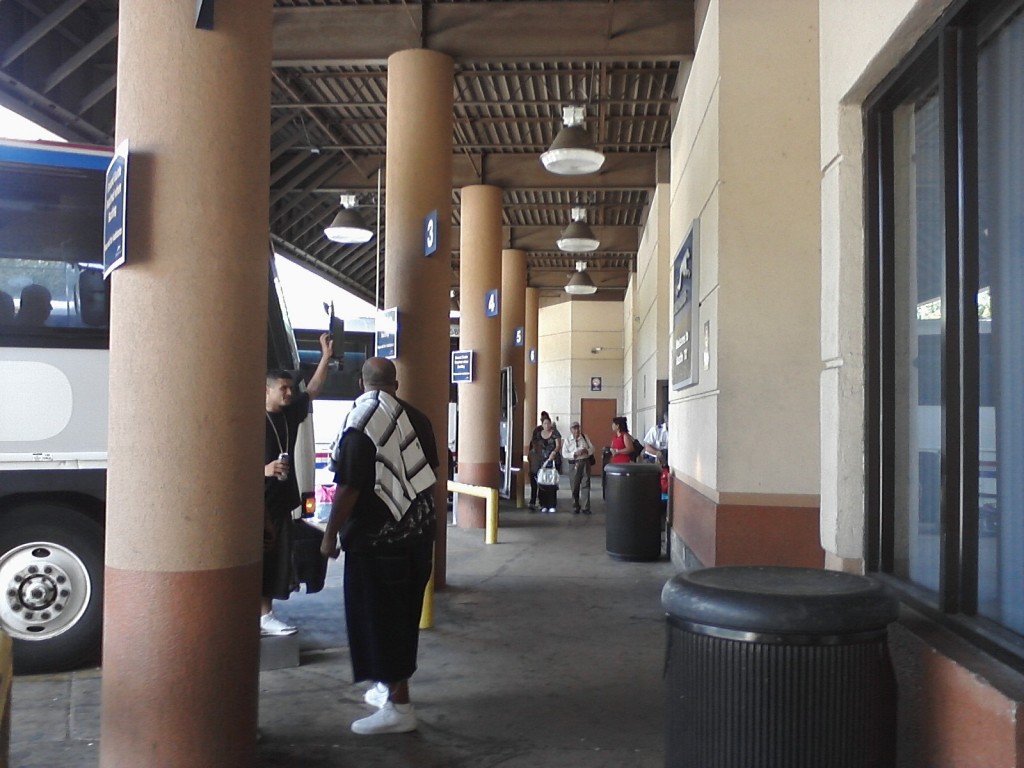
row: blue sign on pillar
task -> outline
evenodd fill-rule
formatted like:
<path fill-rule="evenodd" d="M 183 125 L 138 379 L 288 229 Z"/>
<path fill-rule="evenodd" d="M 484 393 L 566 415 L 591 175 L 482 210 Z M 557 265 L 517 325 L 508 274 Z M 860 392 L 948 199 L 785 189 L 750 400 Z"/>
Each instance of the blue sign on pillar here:
<path fill-rule="evenodd" d="M 398 312 L 397 307 L 379 311 L 376 320 L 376 356 L 392 359 L 397 358 Z"/>
<path fill-rule="evenodd" d="M 494 317 L 498 316 L 500 311 L 499 302 L 499 289 L 494 289 L 487 292 L 485 302 L 485 315 L 488 317 Z"/>
<path fill-rule="evenodd" d="M 531 364 L 537 364 L 537 352 L 536 348 L 531 348 L 528 355 L 528 359 Z"/>
<path fill-rule="evenodd" d="M 124 263 L 126 257 L 124 223 L 125 225 L 125 205 L 127 193 L 128 141 L 124 140 L 117 148 L 106 171 L 103 234 L 104 277 L 109 276 L 112 271 Z"/>
<path fill-rule="evenodd" d="M 473 359 L 474 355 L 472 350 L 456 350 L 451 353 L 451 383 L 465 383 L 472 382 L 473 378 Z"/>
<path fill-rule="evenodd" d="M 514 340 L 513 338 L 514 347 L 523 347 L 525 343 L 525 331 L 524 327 L 520 326 L 515 328 L 514 333 Z"/>
<path fill-rule="evenodd" d="M 424 220 L 423 238 L 424 246 L 424 256 L 430 256 L 436 252 L 438 243 L 438 212 L 434 209 Z"/>

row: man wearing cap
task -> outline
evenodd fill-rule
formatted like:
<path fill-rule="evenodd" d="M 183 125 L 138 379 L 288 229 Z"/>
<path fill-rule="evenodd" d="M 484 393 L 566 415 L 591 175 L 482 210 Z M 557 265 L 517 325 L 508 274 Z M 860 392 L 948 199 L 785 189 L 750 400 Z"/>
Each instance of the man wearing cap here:
<path fill-rule="evenodd" d="M 562 455 L 569 462 L 574 514 L 591 514 L 590 495 L 591 482 L 590 467 L 590 458 L 593 454 L 593 444 L 581 431 L 581 424 L 577 421 L 573 421 L 570 426 L 570 436 L 563 441 Z"/>

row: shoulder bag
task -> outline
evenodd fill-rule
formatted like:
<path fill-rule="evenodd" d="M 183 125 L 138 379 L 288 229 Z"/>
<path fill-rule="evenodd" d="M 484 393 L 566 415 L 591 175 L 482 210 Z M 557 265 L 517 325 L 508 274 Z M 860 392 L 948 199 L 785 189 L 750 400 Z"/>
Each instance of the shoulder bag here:
<path fill-rule="evenodd" d="M 541 485 L 559 485 L 559 474 L 552 461 L 548 460 L 538 472 L 538 483 Z"/>

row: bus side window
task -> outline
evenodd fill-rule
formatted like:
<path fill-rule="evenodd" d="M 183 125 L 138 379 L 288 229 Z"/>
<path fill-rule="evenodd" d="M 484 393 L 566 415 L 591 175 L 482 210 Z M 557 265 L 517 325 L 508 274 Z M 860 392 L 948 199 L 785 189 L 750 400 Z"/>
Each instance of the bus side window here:
<path fill-rule="evenodd" d="M 81 271 L 78 287 L 81 318 L 85 325 L 93 327 L 104 327 L 108 325 L 109 319 L 109 304 L 106 284 L 99 269 L 91 268 L 86 268 Z"/>

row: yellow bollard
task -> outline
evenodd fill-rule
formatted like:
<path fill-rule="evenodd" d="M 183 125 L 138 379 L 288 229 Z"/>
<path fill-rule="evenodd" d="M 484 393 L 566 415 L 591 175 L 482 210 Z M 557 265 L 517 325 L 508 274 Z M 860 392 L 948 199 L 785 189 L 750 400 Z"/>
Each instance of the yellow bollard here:
<path fill-rule="evenodd" d="M 434 573 L 432 569 L 431 574 L 425 589 L 420 621 L 419 626 L 420 630 L 433 628 L 434 582 Z"/>
<path fill-rule="evenodd" d="M 12 667 L 12 639 L 0 628 L 0 768 L 6 768 L 9 763 L 10 730 L 11 714 L 11 692 L 13 672 Z"/>
<path fill-rule="evenodd" d="M 486 499 L 485 513 L 486 517 L 486 523 L 485 544 L 497 544 L 498 516 L 498 494 L 497 489 L 481 486 L 474 486 L 450 480 L 447 484 L 447 490 L 453 493 L 460 493 Z"/>

